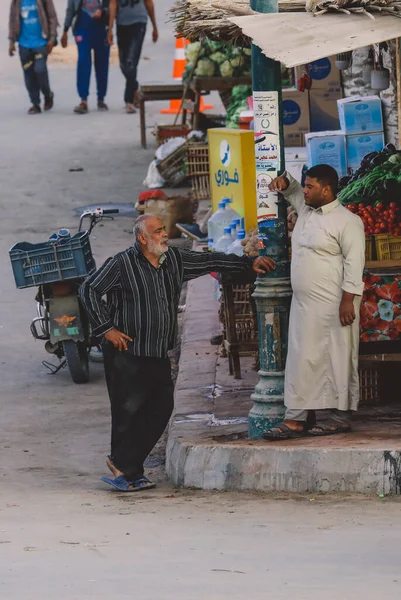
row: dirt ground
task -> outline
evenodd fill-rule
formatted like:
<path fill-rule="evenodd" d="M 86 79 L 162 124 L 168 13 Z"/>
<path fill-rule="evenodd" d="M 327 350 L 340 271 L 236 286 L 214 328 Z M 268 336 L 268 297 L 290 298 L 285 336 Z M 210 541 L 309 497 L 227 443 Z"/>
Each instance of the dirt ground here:
<path fill-rule="evenodd" d="M 109 446 L 109 406 L 101 364 L 92 364 L 90 384 L 74 386 L 66 370 L 53 377 L 41 364 L 48 358 L 41 342 L 34 342 L 28 327 L 35 314 L 34 291 L 15 289 L 7 250 L 18 241 L 42 241 L 61 226 L 76 229 L 80 207 L 107 202 L 133 205 L 154 152 L 140 149 L 138 117 L 125 115 L 122 109 L 122 79 L 117 64 L 111 65 L 107 115 L 92 111 L 84 117 L 71 114 L 76 98 L 73 48 L 61 63 L 56 52 L 49 71 L 56 101 L 53 113 L 31 117 L 25 115 L 29 105 L 17 56 L 10 60 L 6 53 L 8 1 L 0 3 L 0 32 L 4 41 L 0 62 L 0 207 L 0 484 L 0 598 L 7 600 L 41 600 L 130 599 L 201 600 L 287 598 L 337 600 L 399 599 L 401 593 L 399 503 L 388 499 L 267 497 L 254 494 L 218 494 L 172 489 L 163 472 L 163 440 L 147 465 L 160 484 L 153 493 L 125 495 L 109 491 L 99 479 L 106 471 L 104 462 Z M 165 24 L 171 0 L 156 5 L 160 22 L 160 42 L 154 47 L 148 32 L 139 74 L 143 83 L 166 81 L 166 69 L 170 73 L 174 52 L 174 39 L 171 24 Z M 131 243 L 132 217 L 122 216 L 97 228 L 91 239 L 97 263 Z M 160 105 L 153 104 L 147 109 L 149 128 L 160 119 Z M 55 0 L 61 22 L 66 1 Z M 81 172 L 69 170 L 79 164 Z"/>

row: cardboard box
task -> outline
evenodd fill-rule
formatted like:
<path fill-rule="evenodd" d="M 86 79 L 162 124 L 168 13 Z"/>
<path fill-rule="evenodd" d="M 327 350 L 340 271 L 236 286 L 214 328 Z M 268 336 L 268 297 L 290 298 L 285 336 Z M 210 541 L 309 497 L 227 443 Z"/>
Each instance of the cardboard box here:
<path fill-rule="evenodd" d="M 353 97 L 341 99 L 337 101 L 341 130 L 348 135 L 364 133 L 369 133 L 383 131 L 383 123 L 381 99 L 377 96 L 368 96 L 364 97 L 354 96 Z"/>
<path fill-rule="evenodd" d="M 305 135 L 307 151 L 308 159 L 308 168 L 321 164 L 327 164 L 333 167 L 337 172 L 340 177 L 347 174 L 346 145 L 345 134 L 341 131 L 325 131 L 327 132 L 310 133 Z"/>
<path fill-rule="evenodd" d="M 284 136 L 284 145 L 290 147 L 304 146 L 304 135 L 310 131 L 309 100 L 308 93 L 302 93 L 295 89 L 284 89 L 282 106 L 283 114 Z"/>
<path fill-rule="evenodd" d="M 302 178 L 303 168 L 308 165 L 307 152 L 305 147 L 298 147 L 292 148 L 290 147 L 285 149 L 285 161 L 286 171 L 292 175 L 297 181 L 301 182 Z"/>
<path fill-rule="evenodd" d="M 338 113 L 337 100 L 342 98 L 342 87 L 334 87 L 325 89 L 312 88 L 309 95 L 310 105 L 310 114 L 311 132 L 319 132 L 340 129 L 340 125 Z"/>
<path fill-rule="evenodd" d="M 306 71 L 311 76 L 312 82 L 312 89 L 325 89 L 329 87 L 341 87 L 341 75 L 339 70 L 335 64 L 336 56 L 332 56 L 330 57 L 321 59 L 295 68 L 295 74 L 296 82 Z"/>
<path fill-rule="evenodd" d="M 360 135 L 352 135 L 346 136 L 347 157 L 348 167 L 353 170 L 359 168 L 362 158 L 367 154 L 371 152 L 379 151 L 384 147 L 385 143 L 383 132 L 379 132 L 375 133 L 372 133 Z"/>

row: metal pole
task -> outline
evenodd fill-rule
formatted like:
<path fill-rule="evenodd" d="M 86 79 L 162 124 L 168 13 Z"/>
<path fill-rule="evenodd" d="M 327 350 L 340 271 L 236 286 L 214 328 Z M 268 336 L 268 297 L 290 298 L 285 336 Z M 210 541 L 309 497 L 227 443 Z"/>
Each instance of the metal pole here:
<path fill-rule="evenodd" d="M 257 46 L 252 45 L 252 68 L 254 112 L 259 248 L 259 254 L 272 256 L 276 262 L 276 271 L 257 279 L 254 297 L 257 305 L 260 358 L 259 381 L 251 398 L 255 404 L 249 414 L 249 438 L 260 438 L 267 429 L 281 421 L 284 415 L 284 368 L 287 351 L 289 310 L 291 298 L 290 271 L 288 251 L 287 216 L 286 203 L 282 197 L 268 191 L 268 183 L 285 169 L 284 142 L 282 116 L 281 64 L 266 57 Z M 250 5 L 253 10 L 263 13 L 278 12 L 278 0 L 250 0 Z"/>

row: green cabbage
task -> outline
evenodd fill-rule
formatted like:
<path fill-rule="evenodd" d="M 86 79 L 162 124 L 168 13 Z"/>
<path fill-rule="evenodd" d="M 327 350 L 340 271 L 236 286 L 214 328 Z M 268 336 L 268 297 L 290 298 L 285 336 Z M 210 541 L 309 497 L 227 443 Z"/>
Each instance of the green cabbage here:
<path fill-rule="evenodd" d="M 215 65 L 211 60 L 207 58 L 200 59 L 195 70 L 195 75 L 198 76 L 208 76 L 210 77 L 214 75 L 215 69 Z"/>
<path fill-rule="evenodd" d="M 199 42 L 195 42 L 190 44 L 186 47 L 186 55 L 187 61 L 193 63 L 197 58 L 201 47 L 201 43 Z"/>
<path fill-rule="evenodd" d="M 230 61 L 231 65 L 233 68 L 240 67 L 244 65 L 245 61 L 243 56 L 239 56 L 232 58 Z"/>
<path fill-rule="evenodd" d="M 221 76 L 226 77 L 231 77 L 233 74 L 233 68 L 229 60 L 225 60 L 220 66 L 220 72 Z"/>
<path fill-rule="evenodd" d="M 209 57 L 212 61 L 219 65 L 223 63 L 226 59 L 227 58 L 225 54 L 221 52 L 216 52 L 212 54 Z"/>

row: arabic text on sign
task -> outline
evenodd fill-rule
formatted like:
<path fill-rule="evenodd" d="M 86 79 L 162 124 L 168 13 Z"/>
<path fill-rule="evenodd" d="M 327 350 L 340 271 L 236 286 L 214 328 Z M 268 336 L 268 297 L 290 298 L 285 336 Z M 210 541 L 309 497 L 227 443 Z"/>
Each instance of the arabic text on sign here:
<path fill-rule="evenodd" d="M 225 185 L 227 186 L 231 183 L 238 184 L 239 182 L 239 175 L 237 169 L 235 169 L 234 174 L 234 175 L 231 179 L 227 170 L 219 169 L 215 174 L 215 179 L 218 187 Z"/>

